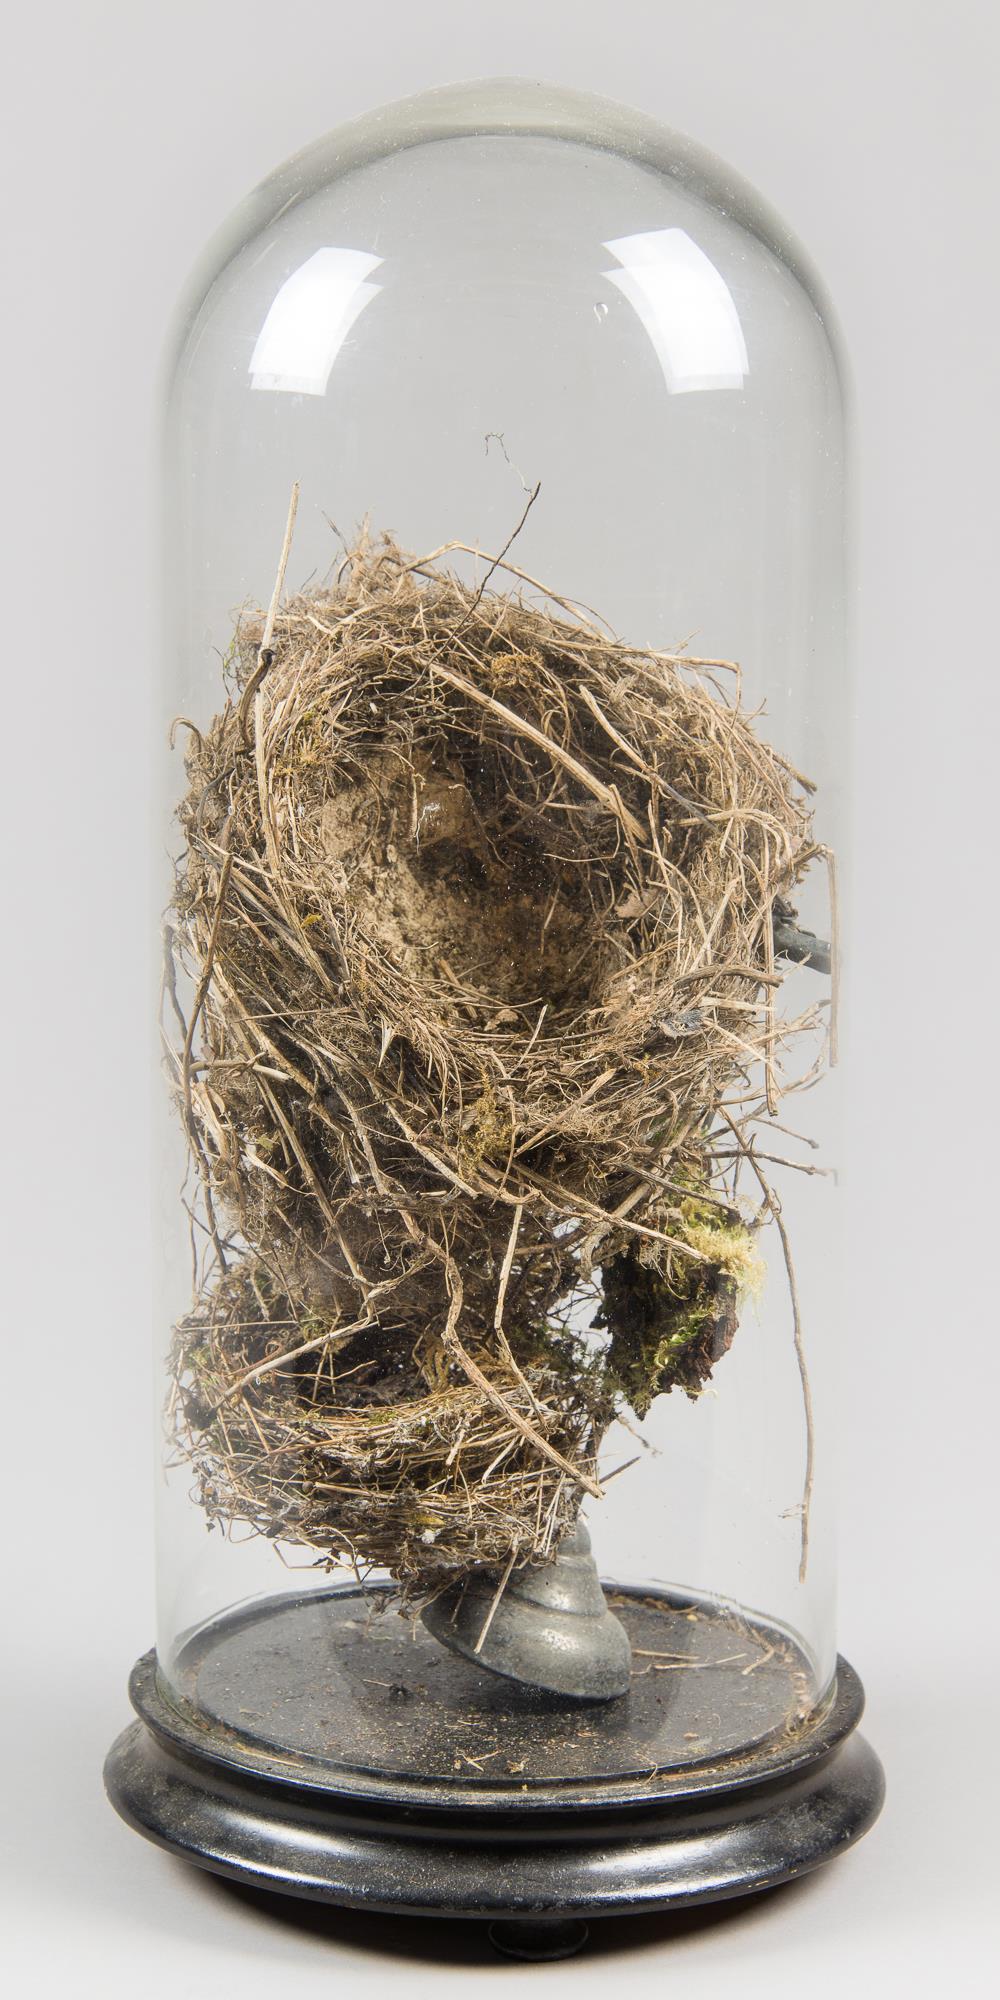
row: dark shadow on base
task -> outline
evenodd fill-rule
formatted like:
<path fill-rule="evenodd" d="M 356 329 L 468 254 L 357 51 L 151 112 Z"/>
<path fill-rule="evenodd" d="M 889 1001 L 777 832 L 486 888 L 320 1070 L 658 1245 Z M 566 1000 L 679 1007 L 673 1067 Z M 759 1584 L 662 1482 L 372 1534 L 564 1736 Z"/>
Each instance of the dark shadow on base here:
<path fill-rule="evenodd" d="M 428 1964 L 477 1965 L 511 1965 L 513 1961 L 499 1956 L 488 1939 L 488 1922 L 361 1913 L 286 1895 L 246 1887 L 177 1861 L 173 1865 L 197 1876 L 202 1892 L 209 1898 L 243 1906 L 249 1918 L 317 1940 L 382 1957 Z M 753 1894 L 666 1912 L 627 1917 L 593 1918 L 580 1957 L 639 1952 L 697 1939 L 699 1935 L 769 1921 L 782 1904 L 809 1894 L 813 1885 L 811 1875 Z"/>

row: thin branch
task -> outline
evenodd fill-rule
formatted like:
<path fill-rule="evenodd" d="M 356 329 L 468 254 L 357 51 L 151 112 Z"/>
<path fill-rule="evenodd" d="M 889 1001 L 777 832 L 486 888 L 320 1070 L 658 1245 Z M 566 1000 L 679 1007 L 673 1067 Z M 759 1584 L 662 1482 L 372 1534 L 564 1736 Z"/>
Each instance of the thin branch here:
<path fill-rule="evenodd" d="M 497 557 L 492 560 L 471 602 L 470 611 L 474 611 L 480 602 L 490 579 L 502 562 L 522 530 L 530 512 L 540 492 L 540 481 L 538 481 L 530 493 L 519 521 Z"/>
<path fill-rule="evenodd" d="M 516 1545 L 512 1549 L 508 1562 L 494 1596 L 473 1650 L 475 1655 L 479 1655 L 490 1630 L 500 1603 L 507 1586 L 518 1553 Z"/>
<path fill-rule="evenodd" d="M 238 712 L 238 726 L 244 742 L 248 742 L 248 718 L 260 684 L 273 662 L 272 644 L 274 627 L 291 548 L 301 484 L 296 480 L 292 487 L 284 535 L 277 572 L 258 650 L 256 667 L 244 690 Z"/>
<path fill-rule="evenodd" d="M 815 1429 L 811 1387 L 805 1352 L 802 1318 L 797 1281 L 790 1243 L 779 1199 L 760 1168 L 752 1141 L 747 1140 L 724 1111 L 723 1116 L 733 1132 L 760 1186 L 765 1202 L 778 1230 L 786 1270 L 793 1320 L 793 1341 L 800 1381 L 806 1432 L 806 1458 L 800 1514 L 800 1544 L 799 1583 L 805 1582 L 808 1563 L 810 1515 L 814 1481 L 815 1457 Z"/>

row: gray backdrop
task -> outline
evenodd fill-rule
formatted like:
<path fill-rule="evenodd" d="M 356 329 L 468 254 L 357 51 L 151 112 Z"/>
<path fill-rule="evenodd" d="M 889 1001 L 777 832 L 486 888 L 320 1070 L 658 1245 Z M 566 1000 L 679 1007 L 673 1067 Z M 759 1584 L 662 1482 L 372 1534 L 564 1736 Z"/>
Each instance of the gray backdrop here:
<path fill-rule="evenodd" d="M 995 814 L 998 380 L 996 26 L 987 0 L 588 0 L 339 4 L 339 0 L 66 0 L 6 13 L 2 270 L 4 927 L 4 1404 L 6 1639 L 3 1649 L 8 1913 L 0 1930 L 18 1992 L 214 1996 L 394 1989 L 418 1996 L 479 1976 L 495 1991 L 683 1980 L 685 1995 L 839 1994 L 846 1980 L 886 1994 L 991 1991 L 997 1644 L 992 1472 L 997 1418 Z M 152 1635 L 148 1165 L 147 723 L 155 546 L 155 398 L 164 324 L 208 231 L 275 162 L 324 129 L 383 100 L 464 76 L 517 72 L 621 97 L 716 149 L 784 214 L 826 276 L 854 363 L 857 822 L 849 1063 L 852 1323 L 843 1336 L 840 1642 L 868 1681 L 870 1730 L 889 1768 L 885 1818 L 861 1848 L 817 1878 L 739 1911 L 610 1929 L 585 1960 L 530 1972 L 479 1961 L 474 1939 L 257 1906 L 166 1859 L 125 1831 L 100 1798 L 100 1758 L 126 1714 L 125 1673 Z"/>

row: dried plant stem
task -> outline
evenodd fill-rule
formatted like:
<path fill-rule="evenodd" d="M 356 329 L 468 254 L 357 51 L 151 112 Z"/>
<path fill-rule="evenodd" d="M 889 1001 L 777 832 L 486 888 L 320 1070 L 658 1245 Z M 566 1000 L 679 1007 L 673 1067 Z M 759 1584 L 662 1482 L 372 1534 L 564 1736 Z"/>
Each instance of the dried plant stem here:
<path fill-rule="evenodd" d="M 779 1235 L 787 1277 L 793 1324 L 793 1341 L 802 1395 L 806 1440 L 806 1454 L 800 1514 L 800 1557 L 798 1575 L 800 1584 L 805 1581 L 808 1565 L 810 1520 L 815 1468 L 815 1427 L 811 1386 L 806 1357 L 800 1301 L 793 1257 L 779 1198 L 762 1172 L 752 1140 L 747 1140 L 727 1114 L 722 1114 L 735 1135 L 742 1154 L 753 1171 Z"/>
<path fill-rule="evenodd" d="M 190 1017 L 184 1037 L 181 1065 L 185 1109 L 189 1127 L 193 1125 L 192 1078 L 191 1060 L 194 1037 L 210 985 L 226 896 L 233 860 L 232 853 L 227 850 L 220 873 L 216 905 L 203 964 Z M 178 1013 L 175 983 L 171 979 L 170 990 Z"/>
<path fill-rule="evenodd" d="M 291 549 L 301 485 L 296 481 L 292 487 L 281 552 L 271 598 L 265 618 L 257 653 L 255 666 L 245 685 L 237 714 L 238 727 L 243 741 L 247 741 L 248 717 L 260 685 L 272 662 L 272 643 L 274 627 Z"/>
<path fill-rule="evenodd" d="M 354 1334 L 372 1324 L 371 1319 L 361 1319 L 345 1327 L 325 1331 L 315 1337 L 255 1366 L 233 1384 L 227 1387 L 216 1406 L 217 1411 L 224 1402 L 239 1395 L 246 1387 L 320 1347 L 327 1349 L 337 1343 L 344 1343 Z"/>
<path fill-rule="evenodd" d="M 284 534 L 278 567 L 261 639 L 260 656 L 269 655 L 273 636 L 275 620 L 283 586 L 292 543 L 300 491 L 300 482 L 296 480 L 292 486 Z"/>
<path fill-rule="evenodd" d="M 830 941 L 831 975 L 829 1059 L 832 1067 L 837 1064 L 839 1057 L 839 1031 L 841 972 L 840 912 L 837 868 L 836 857 L 832 849 L 824 845 L 819 851 L 825 860 L 827 869 L 831 932 Z"/>
<path fill-rule="evenodd" d="M 514 1566 L 518 1550 L 513 1548 L 504 1571 L 491 1603 L 473 1650 L 476 1655 L 480 1653 L 491 1628 Z"/>
<path fill-rule="evenodd" d="M 540 492 L 540 482 L 537 482 L 528 495 L 524 509 L 513 531 L 497 557 L 492 559 L 474 596 L 470 608 L 474 611 L 480 602 L 491 578 L 497 569 L 502 565 L 503 561 L 514 541 L 520 533 Z"/>

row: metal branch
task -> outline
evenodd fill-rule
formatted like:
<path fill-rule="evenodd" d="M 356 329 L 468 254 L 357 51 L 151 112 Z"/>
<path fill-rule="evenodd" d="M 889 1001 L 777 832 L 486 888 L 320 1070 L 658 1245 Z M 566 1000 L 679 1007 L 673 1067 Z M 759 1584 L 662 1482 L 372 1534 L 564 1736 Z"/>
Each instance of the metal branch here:
<path fill-rule="evenodd" d="M 773 928 L 775 955 L 784 959 L 809 966 L 817 971 L 829 974 L 832 969 L 832 955 L 830 943 L 812 932 L 800 927 L 792 921 L 776 915 Z"/>

